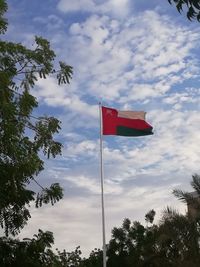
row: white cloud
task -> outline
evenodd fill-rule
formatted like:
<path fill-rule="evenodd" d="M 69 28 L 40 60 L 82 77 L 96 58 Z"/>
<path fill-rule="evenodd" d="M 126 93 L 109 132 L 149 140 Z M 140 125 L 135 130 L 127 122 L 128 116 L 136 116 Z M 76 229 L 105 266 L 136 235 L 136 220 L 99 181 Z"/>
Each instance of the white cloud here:
<path fill-rule="evenodd" d="M 100 16 L 94 15 L 88 18 L 85 22 L 72 24 L 70 29 L 71 37 L 69 52 L 76 51 L 73 55 L 74 62 L 79 62 L 77 66 L 77 73 L 78 83 L 84 84 L 88 93 L 95 97 L 101 97 L 107 101 L 117 101 L 124 102 L 151 97 L 156 97 L 162 95 L 170 90 L 173 85 L 183 82 L 184 80 L 195 76 L 199 71 L 196 60 L 192 58 L 191 50 L 196 47 L 199 36 L 198 34 L 180 26 L 174 27 L 173 23 L 166 17 L 162 17 L 153 11 L 148 11 L 135 18 L 128 18 L 122 26 L 118 21 L 105 16 Z M 112 24 L 116 25 L 113 30 Z"/>
<path fill-rule="evenodd" d="M 88 191 L 93 194 L 99 194 L 99 196 L 101 192 L 99 191 L 101 190 L 100 185 L 100 181 L 94 178 L 97 178 L 95 177 L 87 177 L 82 175 L 80 176 L 74 176 L 72 177 L 70 176 L 66 176 L 65 175 L 64 180 L 69 181 L 79 188 L 79 187 L 84 189 L 87 191 Z M 114 195 L 112 194 L 117 194 L 119 195 L 123 190 L 121 186 L 117 183 L 113 182 L 112 180 L 106 179 L 105 182 L 105 194 L 109 194 Z"/>
<path fill-rule="evenodd" d="M 97 102 L 102 100 L 108 103 L 114 101 L 124 105 L 130 104 L 134 101 L 141 101 L 164 96 L 170 91 L 173 86 L 183 83 L 185 80 L 197 77 L 199 70 L 196 59 L 192 56 L 192 51 L 197 45 L 200 36 L 195 32 L 191 32 L 188 28 L 180 26 L 174 27 L 174 23 L 167 17 L 161 16 L 154 11 L 146 11 L 142 15 L 138 15 L 133 18 L 128 17 L 122 24 L 119 19 L 114 19 L 105 15 L 94 15 L 88 16 L 84 23 L 76 22 L 71 25 L 69 29 L 69 36 L 65 34 L 59 36 L 60 52 L 64 58 L 74 66 L 74 75 L 69 89 L 60 88 L 56 85 L 54 80 L 42 81 L 37 84 L 44 89 L 41 94 L 39 89 L 37 96 L 41 96 L 47 105 L 56 106 L 67 106 L 71 109 L 79 113 L 84 113 L 93 116 L 97 107 L 88 105 L 86 96 L 92 97 Z M 51 37 L 54 43 L 56 38 Z M 78 3 L 82 6 L 82 1 Z"/>
<path fill-rule="evenodd" d="M 108 13 L 112 14 L 116 16 L 121 16 L 123 17 L 127 15 L 130 11 L 131 6 L 130 1 L 131 0 L 118 0 L 98 1 L 98 2 L 94 0 L 74 0 L 73 2 L 68 0 L 60 0 L 58 4 L 58 9 L 62 12 L 68 13 L 69 12 L 79 12 L 77 11 L 86 12 L 102 13 L 104 14 Z"/>
<path fill-rule="evenodd" d="M 98 142 L 90 140 L 84 140 L 78 143 L 74 142 L 71 143 L 67 142 L 64 151 L 63 156 L 67 158 L 69 157 L 73 158 L 77 158 L 84 157 L 82 158 L 95 157 L 96 159 L 97 152 L 99 148 L 98 143 Z"/>
<path fill-rule="evenodd" d="M 43 102 L 47 105 L 55 107 L 61 107 L 65 109 L 68 109 L 76 113 L 85 115 L 90 116 L 94 118 L 98 118 L 98 110 L 97 106 L 93 106 L 88 104 L 81 100 L 77 94 L 67 86 L 66 85 L 60 86 L 57 83 L 56 79 L 52 77 L 48 77 L 47 79 L 39 79 L 37 82 L 37 87 L 32 90 L 32 94 L 37 97 L 39 101 Z"/>
<path fill-rule="evenodd" d="M 47 230 L 54 232 L 55 242 L 55 247 L 60 249 L 66 249 L 66 251 L 70 251 L 76 249 L 74 248 L 80 245 L 82 250 L 85 255 L 88 255 L 91 250 L 95 247 L 101 247 L 101 216 L 100 203 L 98 202 L 98 198 L 90 197 L 86 198 L 80 197 L 74 197 L 70 198 L 67 198 L 56 204 L 56 206 L 50 207 L 44 207 L 40 209 L 32 209 L 32 217 L 28 225 L 22 232 L 19 237 L 30 237 L 38 231 L 38 224 L 43 231 Z M 92 225 L 90 224 L 92 221 Z M 88 234 L 90 231 L 90 235 Z"/>
<path fill-rule="evenodd" d="M 48 15 L 47 17 L 43 17 L 37 16 L 33 19 L 33 22 L 41 24 L 43 27 L 46 26 L 48 31 L 57 30 L 59 30 L 62 26 L 63 28 L 64 24 L 62 20 L 57 16 L 53 14 Z"/>
<path fill-rule="evenodd" d="M 196 109 L 196 104 L 194 107 L 194 104 L 199 103 L 200 95 L 200 91 L 198 87 L 196 88 L 190 87 L 188 88 L 180 88 L 183 89 L 179 92 L 172 93 L 167 95 L 166 96 L 162 101 L 167 104 L 174 106 L 179 104 L 181 108 L 184 107 L 192 109 Z"/>
<path fill-rule="evenodd" d="M 93 0 L 76 0 L 72 2 L 72 1 L 65 0 L 61 0 L 60 2 L 59 0 L 58 6 L 59 10 L 63 12 L 71 12 L 83 10 L 86 11 L 90 11 L 94 9 L 95 7 L 95 2 L 94 4 Z"/>

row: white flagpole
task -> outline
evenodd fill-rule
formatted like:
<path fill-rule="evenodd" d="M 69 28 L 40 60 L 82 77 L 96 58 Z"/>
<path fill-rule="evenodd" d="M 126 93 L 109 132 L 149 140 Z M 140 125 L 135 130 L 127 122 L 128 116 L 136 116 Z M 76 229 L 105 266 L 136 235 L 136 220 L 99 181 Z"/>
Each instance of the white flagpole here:
<path fill-rule="evenodd" d="M 106 267 L 106 245 L 105 228 L 105 220 L 104 203 L 104 179 L 103 162 L 103 149 L 102 126 L 102 107 L 101 103 L 99 103 L 99 107 L 100 123 L 100 167 L 101 185 L 101 199 L 102 217 L 102 227 L 103 245 L 103 267 Z"/>

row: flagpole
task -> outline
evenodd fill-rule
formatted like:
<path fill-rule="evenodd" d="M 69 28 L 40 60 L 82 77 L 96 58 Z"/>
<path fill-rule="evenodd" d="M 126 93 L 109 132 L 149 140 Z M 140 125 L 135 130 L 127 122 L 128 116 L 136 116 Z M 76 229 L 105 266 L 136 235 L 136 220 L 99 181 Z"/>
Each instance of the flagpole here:
<path fill-rule="evenodd" d="M 103 246 L 103 267 L 106 267 L 106 245 L 105 228 L 105 220 L 104 203 L 104 178 L 103 161 L 103 145 L 102 128 L 102 106 L 100 102 L 99 104 L 99 108 L 100 126 L 100 169 L 101 187 L 101 200 L 102 218 L 102 228 Z"/>

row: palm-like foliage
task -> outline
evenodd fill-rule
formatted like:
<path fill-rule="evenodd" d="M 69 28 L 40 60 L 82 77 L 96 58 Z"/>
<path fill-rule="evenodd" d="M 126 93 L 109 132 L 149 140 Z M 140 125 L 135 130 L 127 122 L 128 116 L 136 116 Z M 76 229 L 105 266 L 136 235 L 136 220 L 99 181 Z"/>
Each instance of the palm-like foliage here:
<path fill-rule="evenodd" d="M 163 212 L 159 227 L 159 246 L 158 246 L 160 255 L 164 255 L 164 258 L 168 258 L 170 266 L 195 266 L 195 267 L 199 266 L 200 260 L 200 247 L 199 243 L 200 237 L 200 218 L 199 214 L 200 208 L 200 176 L 196 174 L 192 176 L 192 180 L 191 184 L 195 191 L 191 193 L 177 189 L 173 191 L 173 194 L 180 200 L 187 204 L 188 208 L 188 213 L 185 215 L 180 214 L 179 212 L 171 208 L 167 207 Z"/>
<path fill-rule="evenodd" d="M 127 267 L 132 266 L 155 267 L 159 266 L 166 267 L 197 267 L 200 263 L 200 248 L 199 244 L 200 236 L 200 218 L 197 214 L 194 218 L 190 216 L 181 214 L 177 210 L 167 207 L 163 212 L 158 225 L 152 224 L 154 219 L 155 214 L 154 209 L 148 212 L 145 217 L 146 222 L 152 225 L 144 227 L 141 223 L 137 222 L 131 223 L 129 219 L 125 219 L 123 222 L 122 227 L 112 229 L 112 238 L 109 243 L 107 252 L 108 260 L 108 267 L 116 266 L 114 267 L 122 266 Z M 174 190 L 173 192 L 175 196 L 189 205 L 198 210 L 200 210 L 199 198 L 200 196 L 200 176 L 194 174 L 191 184 L 195 191 L 195 193 L 191 193 L 180 190 Z"/>
<path fill-rule="evenodd" d="M 179 189 L 174 190 L 173 193 L 178 199 L 182 201 L 188 205 L 188 215 L 190 218 L 191 219 L 196 221 L 196 223 L 198 223 L 200 219 L 200 176 L 196 174 L 192 176 L 192 178 L 191 185 L 195 191 L 191 193 L 189 192 L 183 191 Z"/>
<path fill-rule="evenodd" d="M 176 7 L 180 14 L 182 12 L 185 7 L 187 10 L 187 17 L 189 20 L 196 19 L 200 22 L 200 0 L 168 0 L 168 1 L 171 5 L 173 2 L 176 6 Z"/>
<path fill-rule="evenodd" d="M 161 217 L 159 228 L 159 251 L 160 255 L 165 255 L 164 258 L 168 259 L 169 264 L 172 264 L 172 266 L 188 266 L 199 266 L 197 265 L 200 261 L 199 249 L 198 240 L 199 232 L 194 221 L 191 221 L 189 217 L 179 213 L 175 210 L 171 208 L 167 207 L 163 212 L 162 219 Z"/>

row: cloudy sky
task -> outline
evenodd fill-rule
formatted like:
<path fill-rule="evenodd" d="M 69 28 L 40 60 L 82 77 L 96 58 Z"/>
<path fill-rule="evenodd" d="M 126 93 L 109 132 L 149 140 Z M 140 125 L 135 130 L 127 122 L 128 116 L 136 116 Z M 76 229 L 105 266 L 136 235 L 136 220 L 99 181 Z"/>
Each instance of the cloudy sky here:
<path fill-rule="evenodd" d="M 70 251 L 79 245 L 85 256 L 94 248 L 102 246 L 100 193 L 99 156 L 99 125 L 98 102 L 102 101 L 103 105 L 123 110 L 143 110 L 147 112 L 147 120 L 154 128 L 154 135 L 150 136 L 133 138 L 104 136 L 105 196 L 106 228 L 106 239 L 109 240 L 112 227 L 120 225 L 125 217 L 144 222 L 144 214 L 154 207 L 158 215 L 167 205 L 179 208 L 184 212 L 185 208 L 170 194 L 174 188 L 191 190 L 189 184 L 193 173 L 200 173 L 199 163 L 200 159 L 200 117 L 199 62 L 200 24 L 188 21 L 183 13 L 182 17 L 167 1 L 125 0 L 50 0 L 44 1 L 8 0 L 9 10 L 7 14 L 9 26 L 6 36 L 9 40 L 21 42 L 31 48 L 35 34 L 47 38 L 56 52 L 58 60 L 62 60 L 74 67 L 74 74 L 70 85 L 59 87 L 53 77 L 44 80 L 40 80 L 32 92 L 38 99 L 41 107 L 34 114 L 55 116 L 62 121 L 62 130 L 56 138 L 63 143 L 63 155 L 46 162 L 46 170 L 41 173 L 38 179 L 43 186 L 58 181 L 65 190 L 65 198 L 53 207 L 49 206 L 32 212 L 32 218 L 20 236 L 32 236 L 39 229 L 54 231 L 56 247 Z"/>

